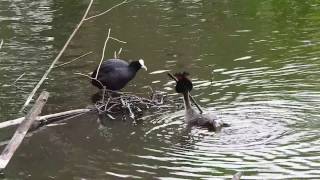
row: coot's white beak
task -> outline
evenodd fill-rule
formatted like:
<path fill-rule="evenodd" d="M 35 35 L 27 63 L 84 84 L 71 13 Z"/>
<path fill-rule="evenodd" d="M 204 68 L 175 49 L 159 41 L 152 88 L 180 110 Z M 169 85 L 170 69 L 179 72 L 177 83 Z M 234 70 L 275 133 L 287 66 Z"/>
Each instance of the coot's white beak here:
<path fill-rule="evenodd" d="M 142 66 L 143 70 L 144 68 L 146 72 L 147 71 L 147 67 L 146 66 Z"/>
<path fill-rule="evenodd" d="M 145 66 L 144 61 L 143 59 L 140 59 L 139 62 L 141 66 L 141 68 L 145 69 L 147 72 L 147 67 Z"/>

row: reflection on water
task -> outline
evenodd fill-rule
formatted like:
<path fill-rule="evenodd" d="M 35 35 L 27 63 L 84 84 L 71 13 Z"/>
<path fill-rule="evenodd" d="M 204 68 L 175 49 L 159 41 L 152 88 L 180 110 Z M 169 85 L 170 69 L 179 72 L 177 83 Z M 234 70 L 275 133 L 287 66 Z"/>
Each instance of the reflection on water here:
<path fill-rule="evenodd" d="M 52 4 L 52 1 L 48 0 L 43 0 L 31 3 L 27 2 L 13 1 L 5 1 L 0 2 L 0 39 L 4 40 L 3 46 L 0 52 L 0 75 L 1 79 L 0 86 L 1 96 L 0 94 L 1 102 L 0 106 L 1 112 L 0 117 L 4 118 L 15 113 L 20 104 L 16 104 L 16 102 L 25 97 L 26 92 L 33 87 L 37 79 L 37 73 L 33 71 L 36 66 L 38 71 L 44 71 L 47 66 L 43 61 L 51 56 L 53 49 L 52 43 L 54 38 L 50 36 L 43 36 L 43 33 L 52 29 L 52 26 L 49 24 L 52 20 L 53 11 L 49 8 Z M 12 88 L 12 82 L 25 72 L 29 72 L 16 84 L 21 88 Z"/>
<path fill-rule="evenodd" d="M 117 179 L 121 178 L 196 179 L 210 179 L 229 178 L 237 171 L 244 171 L 244 179 L 275 179 L 294 178 L 320 179 L 319 131 L 320 123 L 319 108 L 320 98 L 319 87 L 320 53 L 319 13 L 320 5 L 316 0 L 306 1 L 278 1 L 274 0 L 260 1 L 157 1 L 145 0 L 129 4 L 113 11 L 108 15 L 86 23 L 60 62 L 66 62 L 89 51 L 94 51 L 93 55 L 82 61 L 54 70 L 44 86 L 52 94 L 45 110 L 49 113 L 84 107 L 91 104 L 90 97 L 98 90 L 91 86 L 87 79 L 74 75 L 75 72 L 90 73 L 98 63 L 107 28 L 112 27 L 113 35 L 130 43 L 123 47 L 122 59 L 144 58 L 150 72 L 140 72 L 125 90 L 137 93 L 146 93 L 146 86 L 151 85 L 153 89 L 167 92 L 170 100 L 175 100 L 172 109 L 145 112 L 139 124 L 134 126 L 129 119 L 125 120 L 120 119 L 103 121 L 103 125 L 98 123 L 95 115 L 91 114 L 69 121 L 64 125 L 52 127 L 39 132 L 27 140 L 8 169 L 7 176 L 11 178 L 34 179 Z M 76 1 L 57 1 L 26 3 L 19 1 L 0 1 L 0 36 L 6 41 L 0 53 L 1 93 L 1 118 L 8 119 L 13 118 L 31 89 L 48 65 L 68 35 L 68 31 L 74 27 L 86 5 Z M 173 91 L 174 82 L 166 76 L 167 71 L 181 71 L 186 70 L 190 72 L 194 85 L 192 93 L 207 111 L 216 111 L 220 119 L 232 125 L 217 133 L 198 128 L 187 129 L 183 119 L 182 98 Z M 97 1 L 92 13 L 101 12 L 117 2 Z M 27 73 L 18 84 L 24 91 L 20 91 L 9 85 L 23 72 Z M 112 57 L 114 51 L 123 46 L 115 43 L 110 45 L 107 56 Z M 39 164 L 46 166 L 46 170 L 39 172 Z"/>

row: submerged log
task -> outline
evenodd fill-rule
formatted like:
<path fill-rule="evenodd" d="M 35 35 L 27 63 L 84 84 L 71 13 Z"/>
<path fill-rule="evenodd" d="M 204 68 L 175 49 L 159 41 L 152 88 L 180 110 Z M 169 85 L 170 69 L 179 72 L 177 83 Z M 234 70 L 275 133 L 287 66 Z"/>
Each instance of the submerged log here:
<path fill-rule="evenodd" d="M 7 165 L 15 152 L 20 145 L 31 126 L 41 112 L 43 107 L 45 104 L 49 96 L 49 92 L 43 91 L 40 95 L 36 101 L 34 105 L 29 112 L 25 117 L 25 118 L 19 126 L 13 136 L 9 143 L 4 149 L 1 155 L 0 156 L 0 170 L 3 170 Z"/>

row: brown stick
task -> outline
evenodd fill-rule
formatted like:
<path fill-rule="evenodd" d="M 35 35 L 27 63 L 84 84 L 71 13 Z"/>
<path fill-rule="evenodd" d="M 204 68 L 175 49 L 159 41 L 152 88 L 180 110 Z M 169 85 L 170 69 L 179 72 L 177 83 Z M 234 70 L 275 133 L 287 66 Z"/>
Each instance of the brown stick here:
<path fill-rule="evenodd" d="M 22 142 L 25 136 L 33 123 L 41 112 L 43 107 L 45 104 L 49 96 L 49 92 L 43 91 L 40 95 L 32 108 L 26 116 L 25 119 L 20 125 L 17 129 L 15 133 L 9 143 L 5 148 L 0 156 L 0 168 L 1 170 L 5 168 L 11 159 L 15 152 Z"/>
<path fill-rule="evenodd" d="M 46 115 L 44 116 L 40 116 L 37 118 L 35 119 L 38 121 L 51 121 L 51 119 L 55 119 L 67 117 L 74 115 L 75 115 L 92 111 L 92 109 L 76 109 L 74 110 L 66 111 L 53 114 Z M 16 119 L 3 122 L 0 123 L 0 129 L 16 125 L 21 123 L 25 118 L 26 117 L 21 117 Z"/>
<path fill-rule="evenodd" d="M 76 33 L 79 29 L 80 27 L 83 23 L 92 5 L 93 1 L 94 0 L 91 0 L 88 6 L 86 11 L 81 20 L 70 36 L 65 44 L 59 53 L 53 61 L 52 63 L 43 76 L 37 84 L 33 90 L 28 97 L 26 101 L 20 111 L 23 111 L 26 107 L 31 101 L 33 97 L 36 92 L 40 87 L 50 72 L 53 67 L 54 67 L 56 63 L 60 58 L 67 47 Z"/>

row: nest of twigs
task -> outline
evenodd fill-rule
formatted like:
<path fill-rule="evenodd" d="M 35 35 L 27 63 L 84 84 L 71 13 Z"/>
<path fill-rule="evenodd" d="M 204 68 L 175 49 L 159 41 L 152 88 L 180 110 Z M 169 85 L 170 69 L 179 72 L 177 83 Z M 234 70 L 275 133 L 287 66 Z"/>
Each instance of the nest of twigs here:
<path fill-rule="evenodd" d="M 142 97 L 135 95 L 131 93 L 120 92 L 112 93 L 108 92 L 104 94 L 101 99 L 95 103 L 95 107 L 99 114 L 103 114 L 107 115 L 110 119 L 115 119 L 113 116 L 126 114 L 127 115 L 134 120 L 138 117 L 142 115 L 145 110 L 155 109 L 159 110 L 160 109 L 169 108 L 173 106 L 167 105 L 166 106 L 167 96 L 164 92 L 157 91 L 153 91 L 150 97 Z"/>

